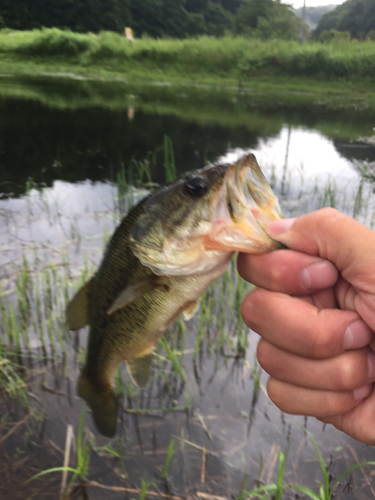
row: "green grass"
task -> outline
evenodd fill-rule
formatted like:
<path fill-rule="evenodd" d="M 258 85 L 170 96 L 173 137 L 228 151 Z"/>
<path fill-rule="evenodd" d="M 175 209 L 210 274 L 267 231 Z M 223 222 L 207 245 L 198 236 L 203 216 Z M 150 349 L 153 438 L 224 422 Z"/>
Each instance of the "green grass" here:
<path fill-rule="evenodd" d="M 277 40 L 263 41 L 256 39 L 236 37 L 215 38 L 205 37 L 181 40 L 137 40 L 130 45 L 124 36 L 110 32 L 102 32 L 98 35 L 73 33 L 54 28 L 21 32 L 4 30 L 0 34 L 0 44 L 1 64 L 5 69 L 7 64 L 20 63 L 29 68 L 36 67 L 43 71 L 66 71 L 68 67 L 75 73 L 109 73 L 122 74 L 126 76 L 160 80 L 168 79 L 182 81 L 203 82 L 220 82 L 237 85 L 252 85 L 254 78 L 305 77 L 323 80 L 351 81 L 357 84 L 364 79 L 371 81 L 375 80 L 375 42 L 343 41 L 339 43 L 322 44 L 317 42 L 302 43 Z"/>

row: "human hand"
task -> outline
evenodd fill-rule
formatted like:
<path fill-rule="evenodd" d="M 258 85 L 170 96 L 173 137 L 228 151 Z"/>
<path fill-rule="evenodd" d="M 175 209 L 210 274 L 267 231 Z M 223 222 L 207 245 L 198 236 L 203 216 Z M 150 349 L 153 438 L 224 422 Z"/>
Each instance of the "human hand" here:
<path fill-rule="evenodd" d="M 295 219 L 274 221 L 266 231 L 271 235 L 289 248 L 261 255 L 239 254 L 238 269 L 241 276 L 259 287 L 247 295 L 242 306 L 242 317 L 247 325 L 261 335 L 257 355 L 260 364 L 270 376 L 267 387 L 270 399 L 284 412 L 314 416 L 325 423 L 329 423 L 360 441 L 375 445 L 375 392 L 372 387 L 375 377 L 375 343 L 373 333 L 375 329 L 375 233 L 361 224 L 333 209 L 326 208 Z"/>

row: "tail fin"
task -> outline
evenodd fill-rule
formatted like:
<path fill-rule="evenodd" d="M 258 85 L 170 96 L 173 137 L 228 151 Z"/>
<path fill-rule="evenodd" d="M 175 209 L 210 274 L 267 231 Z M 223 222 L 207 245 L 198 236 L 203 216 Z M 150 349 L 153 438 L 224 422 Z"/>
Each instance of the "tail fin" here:
<path fill-rule="evenodd" d="M 113 390 L 107 391 L 96 389 L 91 383 L 85 373 L 82 373 L 78 383 L 78 395 L 86 401 L 92 409 L 94 421 L 98 431 L 104 436 L 109 437 L 113 437 L 116 431 L 117 417 L 117 406 L 115 396 Z"/>

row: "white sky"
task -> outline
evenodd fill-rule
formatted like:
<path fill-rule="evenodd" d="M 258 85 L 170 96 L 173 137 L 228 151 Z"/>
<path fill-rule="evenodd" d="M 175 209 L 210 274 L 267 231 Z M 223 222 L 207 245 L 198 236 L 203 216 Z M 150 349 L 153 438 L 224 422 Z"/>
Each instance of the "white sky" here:
<path fill-rule="evenodd" d="M 313 7 L 332 4 L 337 5 L 344 3 L 345 0 L 306 0 L 306 6 L 309 7 Z M 305 0 L 282 0 L 282 3 L 289 4 L 290 4 L 295 8 L 303 7 L 304 1 Z"/>

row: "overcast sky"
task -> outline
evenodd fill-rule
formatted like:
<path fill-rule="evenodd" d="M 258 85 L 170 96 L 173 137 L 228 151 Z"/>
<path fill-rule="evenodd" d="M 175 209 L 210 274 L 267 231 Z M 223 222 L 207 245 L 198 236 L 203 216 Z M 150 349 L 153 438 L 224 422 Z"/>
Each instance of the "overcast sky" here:
<path fill-rule="evenodd" d="M 324 5 L 328 5 L 332 4 L 337 5 L 344 3 L 345 0 L 306 0 L 306 6 L 312 7 Z M 282 3 L 291 4 L 294 8 L 298 8 L 303 6 L 304 2 L 304 0 L 282 0 Z"/>

